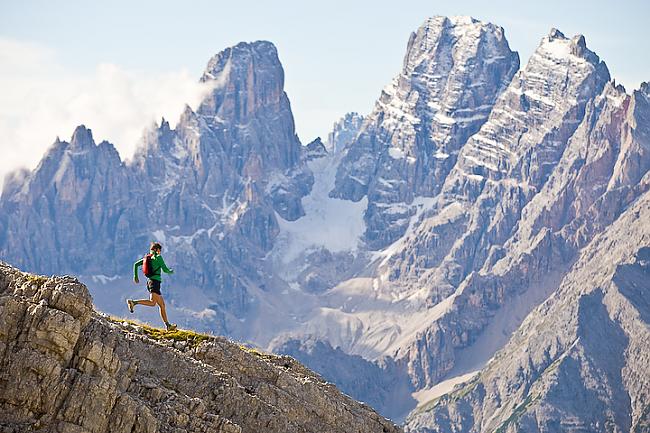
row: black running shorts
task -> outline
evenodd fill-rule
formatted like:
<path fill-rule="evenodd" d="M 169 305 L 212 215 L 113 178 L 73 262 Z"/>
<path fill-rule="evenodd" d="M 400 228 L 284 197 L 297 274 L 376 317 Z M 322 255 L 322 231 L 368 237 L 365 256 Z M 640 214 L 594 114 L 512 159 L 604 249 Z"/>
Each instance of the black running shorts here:
<path fill-rule="evenodd" d="M 161 295 L 161 282 L 157 280 L 149 279 L 147 283 L 147 288 L 150 293 L 154 293 L 160 295 Z"/>

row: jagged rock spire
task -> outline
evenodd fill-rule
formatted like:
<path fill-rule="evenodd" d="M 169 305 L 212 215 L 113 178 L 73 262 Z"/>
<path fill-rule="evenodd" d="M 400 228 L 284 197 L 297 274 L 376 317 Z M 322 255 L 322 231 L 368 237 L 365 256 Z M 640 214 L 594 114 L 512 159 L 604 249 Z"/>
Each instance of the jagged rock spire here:
<path fill-rule="evenodd" d="M 416 196 L 433 196 L 439 192 L 447 175 L 455 163 L 458 152 L 469 136 L 476 132 L 487 118 L 493 105 L 519 67 L 519 56 L 511 50 L 501 27 L 466 17 L 446 17 L 436 16 L 425 21 L 409 39 L 402 70 L 389 85 L 383 89 L 373 111 L 364 121 L 364 125 L 353 143 L 348 146 L 347 153 L 338 169 L 333 196 L 357 201 L 367 194 L 369 202 L 366 217 L 367 227 L 366 240 L 373 248 L 384 246 L 403 234 L 406 229 L 406 216 L 412 212 L 410 205 Z"/>
<path fill-rule="evenodd" d="M 70 144 L 71 148 L 76 149 L 83 149 L 88 148 L 95 145 L 91 130 L 84 125 L 80 125 L 76 127 L 71 139 Z"/>

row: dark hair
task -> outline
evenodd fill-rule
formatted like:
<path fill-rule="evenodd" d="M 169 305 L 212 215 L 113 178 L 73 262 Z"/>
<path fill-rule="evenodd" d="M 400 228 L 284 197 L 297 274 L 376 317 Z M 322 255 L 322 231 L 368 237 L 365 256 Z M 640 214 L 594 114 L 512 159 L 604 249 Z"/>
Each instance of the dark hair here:
<path fill-rule="evenodd" d="M 152 242 L 150 248 L 150 250 L 158 250 L 158 251 L 162 250 L 162 245 L 160 243 L 156 242 Z"/>

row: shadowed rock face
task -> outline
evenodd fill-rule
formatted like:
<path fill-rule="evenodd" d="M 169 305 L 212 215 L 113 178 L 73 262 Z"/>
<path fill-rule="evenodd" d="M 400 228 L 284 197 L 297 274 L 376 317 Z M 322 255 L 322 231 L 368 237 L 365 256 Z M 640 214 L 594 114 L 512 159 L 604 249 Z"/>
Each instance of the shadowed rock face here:
<path fill-rule="evenodd" d="M 413 389 L 407 375 L 402 372 L 390 361 L 382 365 L 378 365 L 360 357 L 347 354 L 339 348 L 333 349 L 329 343 L 319 340 L 289 340 L 275 343 L 276 347 L 284 354 L 295 357 L 301 362 L 308 365 L 322 376 L 336 378 L 336 384 L 345 394 L 364 396 L 365 402 L 378 411 L 393 420 L 402 420 L 413 406 L 415 402 L 411 396 Z"/>
<path fill-rule="evenodd" d="M 7 432 L 40 431 L 81 432 L 304 432 L 396 432 L 401 431 L 367 407 L 341 394 L 337 389 L 290 358 L 258 353 L 243 348 L 223 338 L 212 338 L 195 346 L 185 341 L 153 340 L 143 334 L 139 327 L 113 321 L 93 311 L 91 299 L 85 286 L 70 277 L 42 277 L 25 274 L 0 262 L 0 426 Z"/>

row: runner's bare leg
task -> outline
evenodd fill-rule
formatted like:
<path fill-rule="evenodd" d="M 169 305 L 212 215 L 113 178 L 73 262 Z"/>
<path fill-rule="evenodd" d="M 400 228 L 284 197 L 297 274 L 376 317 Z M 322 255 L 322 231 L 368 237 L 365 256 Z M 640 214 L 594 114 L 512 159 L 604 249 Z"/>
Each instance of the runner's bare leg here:
<path fill-rule="evenodd" d="M 167 325 L 168 321 L 166 313 L 166 309 L 164 300 L 162 296 L 154 293 L 151 294 L 152 300 L 154 302 L 159 306 L 160 310 L 160 314 L 163 321 Z"/>
<path fill-rule="evenodd" d="M 142 305 L 146 306 L 153 307 L 157 305 L 154 298 L 155 293 L 151 293 L 150 298 L 151 299 L 143 299 L 135 300 L 133 301 L 135 305 Z"/>

